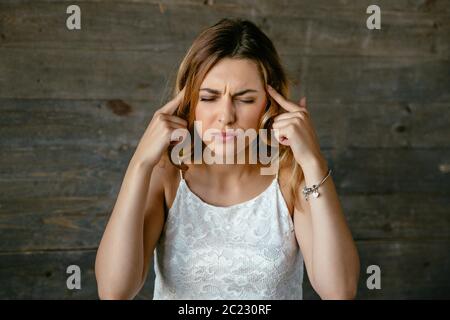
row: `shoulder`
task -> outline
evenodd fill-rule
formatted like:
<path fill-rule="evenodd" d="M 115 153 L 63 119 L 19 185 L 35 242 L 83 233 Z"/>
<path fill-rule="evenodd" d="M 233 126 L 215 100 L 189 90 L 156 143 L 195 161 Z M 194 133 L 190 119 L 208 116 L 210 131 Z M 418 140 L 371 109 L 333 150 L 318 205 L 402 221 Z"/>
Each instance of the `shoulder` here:
<path fill-rule="evenodd" d="M 289 184 L 289 179 L 292 174 L 291 170 L 292 171 L 290 167 L 285 165 L 286 166 L 280 166 L 278 174 L 278 178 L 281 191 L 284 198 L 289 211 L 290 215 L 293 216 L 294 206 L 293 199 L 294 199 L 290 183 Z"/>
<path fill-rule="evenodd" d="M 293 217 L 294 208 L 300 211 L 302 207 L 301 198 L 301 194 L 300 190 L 306 185 L 304 179 L 302 171 L 300 177 L 301 180 L 297 190 L 293 190 L 292 183 L 290 180 L 293 174 L 291 164 L 286 164 L 288 165 L 280 166 L 278 179 L 279 179 L 280 188 L 290 213 Z M 297 192 L 297 200 L 294 204 L 294 192 Z"/>
<path fill-rule="evenodd" d="M 160 160 L 153 170 L 151 180 L 156 179 L 156 181 L 160 186 L 164 194 L 164 198 L 166 206 L 170 208 L 176 193 L 178 185 L 180 181 L 180 177 L 179 170 L 176 166 L 171 163 L 169 157 L 164 155 Z"/>
<path fill-rule="evenodd" d="M 161 178 L 164 185 L 167 186 L 171 185 L 171 183 L 179 177 L 179 169 L 172 164 L 167 156 L 162 156 L 160 160 L 154 168 L 153 170 L 155 171 L 157 175 Z"/>

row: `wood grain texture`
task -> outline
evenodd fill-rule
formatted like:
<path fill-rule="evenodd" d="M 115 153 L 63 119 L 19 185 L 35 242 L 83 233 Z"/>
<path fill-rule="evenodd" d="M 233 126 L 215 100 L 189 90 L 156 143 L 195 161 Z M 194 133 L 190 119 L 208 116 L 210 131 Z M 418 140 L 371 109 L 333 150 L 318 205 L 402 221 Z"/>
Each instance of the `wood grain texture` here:
<path fill-rule="evenodd" d="M 71 32 L 61 26 L 61 12 L 65 12 L 67 2 L 61 1 L 56 2 L 40 2 L 34 5 L 31 14 L 27 3 L 1 3 L 0 7 L 6 25 L 0 44 L 7 47 L 28 47 L 31 43 L 36 48 L 79 49 L 81 43 L 84 48 L 103 50 L 145 50 L 160 52 L 184 51 L 190 44 L 197 32 L 225 16 L 243 17 L 247 14 L 272 37 L 280 52 L 315 56 L 320 55 L 415 56 L 448 56 L 449 25 L 447 1 L 436 1 L 432 11 L 420 6 L 424 1 L 419 1 L 397 8 L 388 2 L 379 5 L 383 8 L 383 32 L 372 32 L 360 26 L 365 24 L 365 9 L 372 3 L 364 1 L 332 2 L 318 1 L 312 6 L 306 1 L 289 1 L 284 3 L 271 1 L 239 1 L 234 3 L 229 1 L 212 1 L 213 5 L 203 5 L 204 1 L 78 1 L 78 5 L 83 8 L 83 27 L 86 32 Z M 178 27 L 185 17 L 189 17 L 189 22 Z M 322 17 L 327 16 L 326 23 Z"/>
<path fill-rule="evenodd" d="M 19 48 L 0 48 L 0 75 L 0 97 L 7 98 L 48 99 L 94 99 L 109 100 L 113 99 L 142 100 L 158 97 L 166 89 L 166 84 L 175 74 L 174 64 L 181 62 L 182 54 L 174 52 L 164 53 L 157 53 L 145 51 L 106 51 L 38 49 L 32 51 Z M 419 103 L 444 102 L 450 100 L 450 95 L 447 90 L 450 85 L 450 60 L 431 58 L 420 59 L 409 57 L 399 58 L 376 57 L 378 58 L 337 56 L 329 57 L 306 57 L 299 55 L 282 55 L 281 58 L 287 69 L 293 92 L 300 92 L 300 86 L 311 102 L 346 103 L 352 102 L 373 103 L 378 101 Z M 339 75 L 339 81 L 335 78 L 329 75 Z M 21 62 L 17 63 L 17 57 L 21 57 Z M 17 79 L 13 83 L 7 79 Z"/>
<path fill-rule="evenodd" d="M 450 234 L 450 98 L 450 0 L 377 0 L 382 10 L 382 30 L 370 31 L 365 27 L 366 9 L 371 0 L 262 1 L 248 0 L 215 1 L 192 0 L 109 0 L 77 1 L 82 10 L 82 31 L 68 31 L 65 26 L 66 7 L 74 2 L 67 0 L 2 0 L 0 7 L 0 299 L 98 299 L 93 268 L 97 247 L 116 199 L 128 163 L 154 112 L 169 98 L 178 66 L 192 41 L 200 31 L 225 17 L 240 17 L 252 20 L 273 40 L 291 82 L 291 100 L 306 95 L 323 152 L 334 171 L 333 178 L 361 257 L 361 273 L 358 299 L 450 298 L 449 254 Z M 71 264 L 80 265 L 82 272 L 82 290 L 66 289 L 66 268 Z M 382 272 L 382 290 L 368 290 L 366 268 L 372 264 L 379 265 Z M 152 299 L 154 274 L 152 265 L 149 277 L 137 299 Z M 306 299 L 318 299 L 305 277 L 304 294 Z"/>

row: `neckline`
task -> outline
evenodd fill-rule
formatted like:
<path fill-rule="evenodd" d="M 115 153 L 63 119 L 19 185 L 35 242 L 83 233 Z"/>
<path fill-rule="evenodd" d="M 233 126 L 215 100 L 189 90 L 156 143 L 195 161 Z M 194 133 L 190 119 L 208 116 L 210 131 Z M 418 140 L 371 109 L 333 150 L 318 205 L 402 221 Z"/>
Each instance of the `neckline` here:
<path fill-rule="evenodd" d="M 226 210 L 235 209 L 246 206 L 258 200 L 263 197 L 266 193 L 268 193 L 273 186 L 278 184 L 278 176 L 276 176 L 272 181 L 267 188 L 260 193 L 254 197 L 248 200 L 235 204 L 227 206 L 219 206 L 208 203 L 203 200 L 196 194 L 192 191 L 186 182 L 184 178 L 181 178 L 181 183 L 185 186 L 187 191 L 200 203 L 205 206 L 208 207 L 218 210 Z"/>

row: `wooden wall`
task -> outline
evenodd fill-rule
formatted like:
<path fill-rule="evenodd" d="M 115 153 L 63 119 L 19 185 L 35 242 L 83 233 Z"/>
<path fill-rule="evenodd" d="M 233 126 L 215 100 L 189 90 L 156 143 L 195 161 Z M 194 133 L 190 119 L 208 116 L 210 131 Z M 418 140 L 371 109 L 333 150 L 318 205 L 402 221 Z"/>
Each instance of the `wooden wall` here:
<path fill-rule="evenodd" d="M 245 0 L 215 1 L 98 0 L 94 1 L 1 0 L 0 7 L 0 298 L 97 299 L 93 268 L 96 250 L 130 158 L 153 113 L 166 98 L 180 60 L 199 31 L 225 17 L 242 17 L 254 21 L 273 39 L 293 83 L 293 99 L 306 94 L 324 153 L 334 171 L 334 177 L 342 203 L 361 255 L 362 269 L 358 299 L 450 298 L 450 119 L 449 115 L 450 97 L 450 0 L 377 0 L 382 12 L 382 30 L 366 29 L 366 7 L 374 2 L 368 0 L 260 1 Z M 68 31 L 65 26 L 66 6 L 76 3 L 82 9 L 82 31 Z M 71 291 L 66 288 L 66 266 L 78 264 L 82 271 L 82 289 Z M 372 264 L 380 265 L 382 273 L 382 290 L 368 290 L 366 268 Z M 138 299 L 151 299 L 155 274 L 151 273 Z M 304 298 L 318 298 L 306 282 Z"/>

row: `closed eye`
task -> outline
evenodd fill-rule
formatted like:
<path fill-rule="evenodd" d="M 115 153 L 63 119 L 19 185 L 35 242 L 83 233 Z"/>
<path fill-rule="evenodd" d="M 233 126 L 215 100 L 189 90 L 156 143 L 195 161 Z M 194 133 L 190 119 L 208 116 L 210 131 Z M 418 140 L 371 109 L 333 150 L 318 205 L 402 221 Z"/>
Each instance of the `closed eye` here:
<path fill-rule="evenodd" d="M 200 101 L 210 102 L 215 100 L 215 98 L 206 98 L 202 97 L 201 96 Z M 250 104 L 251 103 L 252 103 L 256 100 L 240 100 L 241 102 Z"/>

